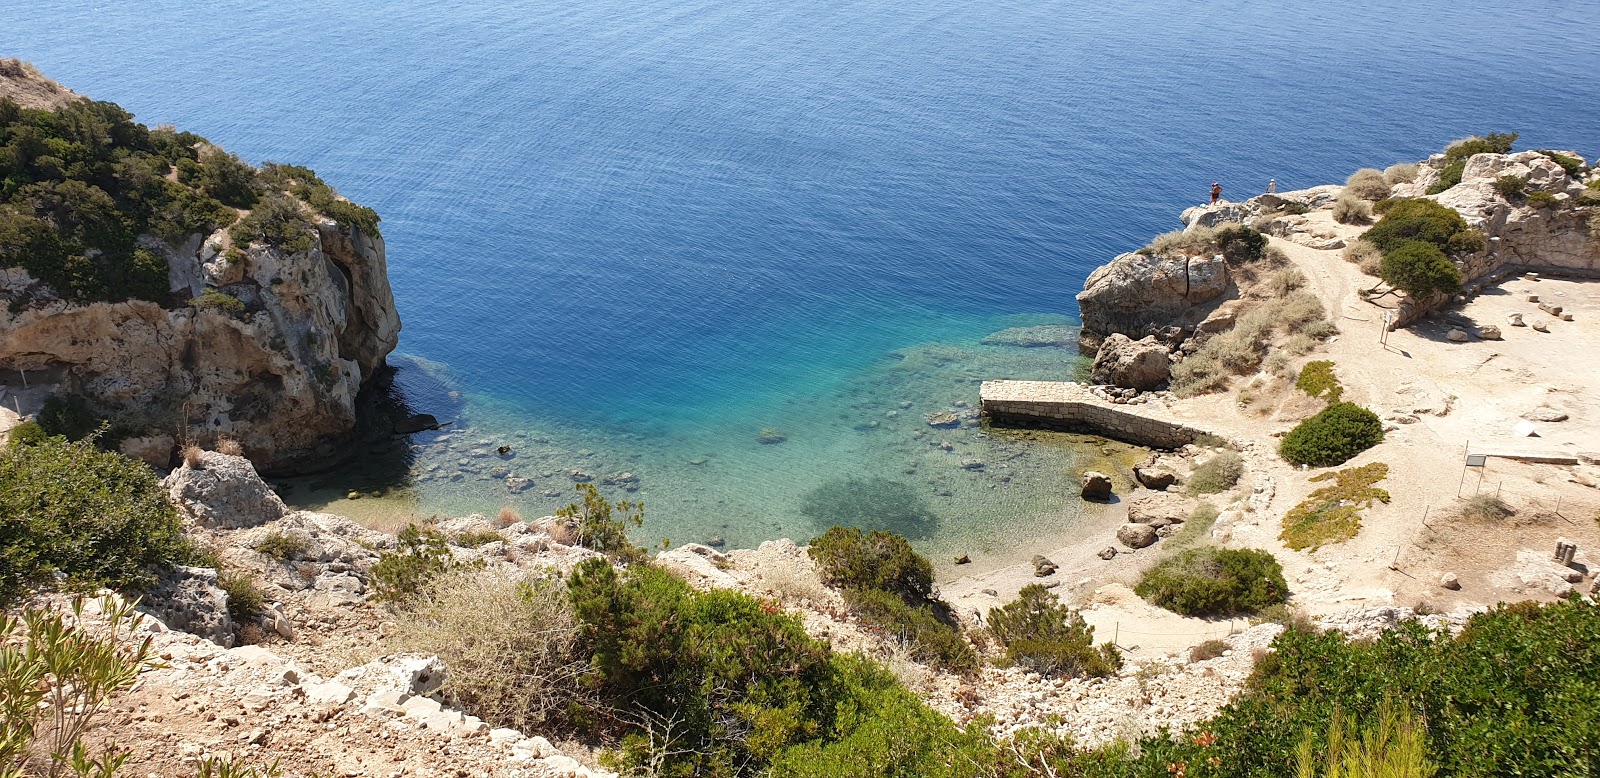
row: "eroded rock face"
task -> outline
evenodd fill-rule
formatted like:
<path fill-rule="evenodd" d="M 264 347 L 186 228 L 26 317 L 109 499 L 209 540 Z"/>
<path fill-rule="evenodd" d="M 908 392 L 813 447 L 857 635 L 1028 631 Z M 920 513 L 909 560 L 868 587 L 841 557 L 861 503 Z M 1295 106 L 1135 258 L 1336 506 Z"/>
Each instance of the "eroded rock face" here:
<path fill-rule="evenodd" d="M 289 512 L 287 507 L 259 476 L 248 459 L 214 452 L 205 452 L 200 455 L 200 467 L 192 467 L 186 462 L 167 476 L 163 483 L 178 509 L 201 526 L 217 529 L 233 529 L 254 527 L 281 518 Z"/>
<path fill-rule="evenodd" d="M 1231 284 L 1227 270 L 1221 259 L 1209 256 L 1192 258 L 1178 254 L 1164 255 L 1129 253 L 1117 257 L 1091 274 L 1077 297 L 1083 321 L 1080 349 L 1087 353 L 1097 350 L 1106 335 L 1120 333 L 1143 337 L 1169 324 L 1195 306 L 1217 298 L 1226 292 Z"/>
<path fill-rule="evenodd" d="M 1090 379 L 1095 383 L 1148 391 L 1156 389 L 1167 382 L 1170 376 L 1171 360 L 1167 348 L 1150 335 L 1136 342 L 1119 333 L 1112 333 L 1103 340 L 1093 365 Z"/>
<path fill-rule="evenodd" d="M 188 632 L 207 639 L 225 648 L 230 648 L 236 643 L 237 629 L 228 612 L 228 597 L 218 584 L 218 573 L 216 569 L 178 566 L 163 572 L 157 584 L 144 595 L 138 609 L 160 619 L 167 627 Z"/>
<path fill-rule="evenodd" d="M 267 472 L 306 471 L 340 460 L 356 426 L 356 396 L 365 381 L 381 369 L 398 340 L 400 325 L 387 277 L 382 239 L 322 218 L 315 226 L 316 246 L 294 254 L 256 243 L 234 262 L 220 261 L 227 234 L 195 235 L 178 248 L 146 236 L 140 243 L 167 254 L 170 286 L 178 299 L 195 297 L 212 287 L 245 302 L 246 310 L 239 314 L 188 306 L 168 310 L 153 302 L 73 304 L 58 300 L 34 304 L 14 313 L 0 306 L 0 368 L 27 371 L 61 384 L 62 391 L 84 397 L 96 413 L 145 420 L 151 434 L 168 434 L 183 427 L 203 446 L 224 435 L 240 442 L 251 459 Z M 5 293 L 53 300 L 50 290 L 13 267 L 4 277 Z"/>

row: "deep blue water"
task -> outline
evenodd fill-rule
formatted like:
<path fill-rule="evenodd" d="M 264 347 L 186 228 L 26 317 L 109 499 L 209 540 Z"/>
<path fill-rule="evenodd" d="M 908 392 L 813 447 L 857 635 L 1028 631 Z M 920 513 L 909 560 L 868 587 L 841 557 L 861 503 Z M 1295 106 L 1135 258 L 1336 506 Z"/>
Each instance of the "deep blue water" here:
<path fill-rule="evenodd" d="M 1600 2 L 1249 3 L 913 0 L 591 0 L 582 3 L 391 0 L 387 2 L 32 1 L 0 5 L 0 54 L 24 57 L 73 89 L 121 104 L 149 124 L 170 122 L 204 135 L 249 159 L 306 163 L 351 198 L 379 210 L 405 330 L 401 347 L 464 395 L 469 438 L 535 440 L 522 471 L 540 485 L 517 499 L 535 514 L 566 498 L 565 469 L 636 472 L 659 532 L 684 540 L 719 529 L 738 543 L 805 530 L 798 502 L 818 485 L 872 475 L 911 484 L 950 525 L 1047 529 L 1029 517 L 1073 511 L 1049 478 L 963 482 L 926 456 L 921 414 L 976 395 L 975 378 L 1068 376 L 1072 354 L 978 347 L 977 339 L 1003 326 L 1069 317 L 1088 270 L 1164 230 L 1217 179 L 1240 200 L 1276 177 L 1282 190 L 1341 180 L 1356 168 L 1419 158 L 1470 132 L 1521 130 L 1523 146 L 1600 151 Z M 508 498 L 494 478 L 445 479 L 462 446 L 434 460 L 424 507 L 491 509 Z M 763 447 L 752 439 L 761 426 L 783 427 L 790 441 Z M 988 445 L 963 437 L 949 457 Z M 1045 457 L 1040 474 L 1070 464 Z"/>

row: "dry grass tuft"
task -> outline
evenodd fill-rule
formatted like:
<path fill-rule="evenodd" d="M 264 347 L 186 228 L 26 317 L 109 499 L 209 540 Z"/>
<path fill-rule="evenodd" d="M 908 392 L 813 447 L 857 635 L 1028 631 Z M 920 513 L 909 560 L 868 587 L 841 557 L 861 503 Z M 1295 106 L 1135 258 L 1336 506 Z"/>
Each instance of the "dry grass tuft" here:
<path fill-rule="evenodd" d="M 507 505 L 501 507 L 492 525 L 497 529 L 501 529 L 522 522 L 523 518 L 513 506 Z"/>
<path fill-rule="evenodd" d="M 222 437 L 217 440 L 214 451 L 228 456 L 243 457 L 243 446 L 237 441 L 228 437 Z"/>
<path fill-rule="evenodd" d="M 1502 499 L 1492 494 L 1481 493 L 1461 501 L 1458 509 L 1462 517 L 1473 520 L 1486 522 L 1503 520 L 1515 515 L 1516 511 Z"/>
<path fill-rule="evenodd" d="M 1415 181 L 1419 172 L 1419 166 L 1414 163 L 1399 163 L 1390 166 L 1383 171 L 1384 180 L 1391 186 L 1402 183 L 1410 183 Z"/>
<path fill-rule="evenodd" d="M 203 458 L 203 451 L 198 445 L 188 444 L 183 448 L 183 459 L 184 465 L 194 470 L 203 469 L 204 465 Z"/>
<path fill-rule="evenodd" d="M 1229 649 L 1223 640 L 1211 639 L 1189 649 L 1189 662 L 1194 663 L 1220 657 Z"/>
<path fill-rule="evenodd" d="M 579 624 L 560 581 L 518 581 L 504 576 L 462 570 L 439 579 L 422 598 L 398 613 L 392 643 L 396 648 L 437 654 L 451 670 L 443 691 L 450 705 L 477 715 L 494 726 L 512 727 L 525 731 L 548 730 L 552 721 L 560 721 L 573 706 L 596 711 L 599 707 L 583 678 L 591 672 L 579 645 Z"/>
<path fill-rule="evenodd" d="M 1332 209 L 1332 218 L 1341 224 L 1360 225 L 1370 223 L 1372 219 L 1371 203 L 1367 200 L 1347 192 L 1337 199 Z"/>
<path fill-rule="evenodd" d="M 1382 252 L 1376 245 L 1365 240 L 1358 239 L 1347 245 L 1343 253 L 1343 258 L 1347 261 L 1357 265 L 1361 272 L 1367 275 L 1376 277 L 1383 257 Z"/>
<path fill-rule="evenodd" d="M 1386 180 L 1384 172 L 1370 168 L 1364 168 L 1355 172 L 1347 179 L 1345 193 L 1370 201 L 1380 200 L 1388 197 L 1390 190 L 1390 183 Z"/>

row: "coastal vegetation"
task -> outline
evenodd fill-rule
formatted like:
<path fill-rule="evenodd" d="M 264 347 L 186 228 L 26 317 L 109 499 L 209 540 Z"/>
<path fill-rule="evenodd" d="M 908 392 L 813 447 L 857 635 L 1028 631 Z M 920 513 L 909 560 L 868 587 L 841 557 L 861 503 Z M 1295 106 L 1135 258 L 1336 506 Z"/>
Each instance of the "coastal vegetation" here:
<path fill-rule="evenodd" d="M 160 570 L 190 557 L 192 552 L 182 533 L 182 525 L 153 472 L 142 463 L 97 448 L 91 439 L 76 441 L 34 434 L 14 438 L 0 454 L 0 607 L 9 606 L 33 588 L 62 577 L 65 589 L 111 588 L 134 593 L 154 583 Z"/>
<path fill-rule="evenodd" d="M 1384 489 L 1376 488 L 1375 484 L 1387 477 L 1389 469 L 1386 464 L 1379 462 L 1358 467 L 1323 473 L 1309 478 L 1311 482 L 1334 482 L 1312 492 L 1308 497 L 1285 514 L 1280 538 L 1287 546 L 1296 550 L 1314 550 L 1320 546 L 1354 537 L 1359 532 L 1361 512 L 1376 502 L 1388 503 L 1391 495 Z"/>
<path fill-rule="evenodd" d="M 1459 213 L 1453 209 L 1428 199 L 1384 200 L 1376 207 L 1384 216 L 1360 238 L 1376 247 L 1384 254 L 1380 266 L 1380 277 L 1392 287 L 1414 297 L 1422 297 L 1434 293 L 1450 293 L 1459 289 L 1463 273 L 1448 259 L 1450 255 L 1481 251 L 1486 243 L 1482 233 L 1469 227 Z"/>
<path fill-rule="evenodd" d="M 1286 346 L 1299 339 L 1305 340 L 1304 350 L 1309 350 L 1316 341 L 1336 333 L 1337 327 L 1326 318 L 1326 312 L 1320 300 L 1309 292 L 1297 291 L 1285 296 L 1262 300 L 1238 319 L 1232 329 L 1212 336 L 1195 352 L 1172 368 L 1171 389 L 1182 398 L 1223 390 L 1232 376 L 1248 374 L 1260 369 L 1271 346 L 1281 337 L 1286 338 Z"/>
<path fill-rule="evenodd" d="M 1332 218 L 1339 223 L 1356 225 L 1365 224 L 1371 221 L 1372 216 L 1371 201 L 1352 194 L 1343 194 L 1336 200 L 1332 209 Z"/>
<path fill-rule="evenodd" d="M 1370 168 L 1363 168 L 1352 174 L 1347 180 L 1345 186 L 1345 193 L 1360 199 L 1371 201 L 1382 200 L 1390 195 L 1391 183 L 1383 171 Z"/>
<path fill-rule="evenodd" d="M 342 200 L 309 169 L 267 163 L 262 172 L 192 133 L 137 124 L 130 114 L 111 102 L 75 100 L 55 110 L 24 108 L 8 98 L 0 96 L 0 265 L 23 268 L 68 301 L 79 302 L 149 300 L 170 307 L 183 303 L 169 292 L 167 262 L 162 253 L 139 244 L 141 236 L 153 236 L 175 247 L 194 235 L 233 225 L 230 233 L 238 247 L 259 240 L 284 250 L 306 250 L 316 243 L 302 205 L 345 226 L 376 234 L 378 218 L 374 211 Z"/>
<path fill-rule="evenodd" d="M 1237 452 L 1226 449 L 1215 452 L 1211 457 L 1194 468 L 1188 479 L 1187 485 L 1190 492 L 1200 495 L 1216 494 L 1232 488 L 1242 476 L 1244 471 L 1243 459 Z"/>
<path fill-rule="evenodd" d="M 1334 363 L 1327 360 L 1315 360 L 1304 364 L 1296 380 L 1295 387 L 1311 397 L 1325 399 L 1331 403 L 1338 402 L 1342 396 L 1343 388 L 1334 372 Z"/>
<path fill-rule="evenodd" d="M 1280 455 L 1289 462 L 1320 467 L 1339 465 L 1383 440 L 1382 422 L 1373 412 L 1354 403 L 1336 401 L 1317 414 L 1301 422 L 1285 435 L 1279 447 Z"/>
<path fill-rule="evenodd" d="M 1040 584 L 1031 584 L 1022 588 L 1016 600 L 1004 606 L 989 610 L 988 626 L 995 638 L 1005 649 L 1004 662 L 1047 676 L 1075 677 L 1079 675 L 1098 677 L 1114 674 L 1122 665 L 1121 655 L 1114 645 L 1107 643 L 1095 646 L 1093 642 L 1094 630 L 1079 613 L 1060 603 L 1056 595 Z"/>
<path fill-rule="evenodd" d="M 1183 551 L 1146 571 L 1135 588 L 1135 593 L 1156 605 L 1186 616 L 1234 616 L 1251 614 L 1286 600 L 1289 592 L 1280 565 L 1269 552 L 1253 549 L 1225 549 L 1212 546 L 1203 546 Z"/>
<path fill-rule="evenodd" d="M 1446 147 L 1444 164 L 1439 181 L 1428 189 L 1427 194 L 1437 194 L 1457 185 L 1461 182 L 1467 159 L 1477 153 L 1510 153 L 1519 133 L 1489 133 L 1483 136 L 1474 136 L 1453 142 Z"/>

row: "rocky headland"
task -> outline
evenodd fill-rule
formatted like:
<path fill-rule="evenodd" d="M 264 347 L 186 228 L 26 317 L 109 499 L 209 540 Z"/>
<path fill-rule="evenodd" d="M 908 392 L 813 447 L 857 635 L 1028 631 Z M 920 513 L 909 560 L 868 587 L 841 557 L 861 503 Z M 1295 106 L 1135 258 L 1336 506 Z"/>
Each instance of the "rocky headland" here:
<path fill-rule="evenodd" d="M 109 125 L 127 128 L 129 153 L 109 140 L 99 157 L 168 167 L 163 180 L 139 185 L 165 188 L 182 208 L 206 197 L 217 215 L 185 221 L 201 229 L 175 228 L 170 220 L 126 238 L 127 247 L 104 248 L 94 241 L 113 239 L 73 235 L 74 207 L 48 206 L 49 190 L 78 185 L 39 168 L 29 214 L 14 200 L 8 213 L 85 247 L 87 261 L 112 265 L 114 251 L 131 248 L 130 262 L 165 268 L 164 285 L 131 290 L 115 280 L 92 292 L 76 293 L 35 276 L 20 257 L 34 248 L 0 243 L 0 262 L 8 266 L 0 279 L 0 396 L 11 415 L 35 412 L 51 393 L 77 416 L 108 421 L 124 451 L 162 468 L 172 465 L 183 441 L 209 445 L 224 437 L 238 442 L 262 470 L 278 473 L 321 469 L 341 459 L 357 427 L 357 396 L 385 370 L 385 359 L 397 343 L 400 325 L 387 275 L 385 248 L 374 218 L 364 218 L 305 169 L 279 168 L 269 178 L 194 136 L 111 120 Z M 0 62 L 0 97 L 25 110 L 70 112 L 91 104 L 14 60 Z M 206 167 L 214 157 L 255 180 L 248 207 L 231 207 L 210 199 Z M 137 229 L 137 206 L 130 191 L 113 187 L 114 199 L 90 183 L 82 196 L 120 208 L 117 230 Z M 190 177 L 153 152 L 170 135 L 183 170 L 199 170 L 199 184 L 179 183 Z M 262 227 L 254 236 L 240 230 L 242 225 Z"/>

